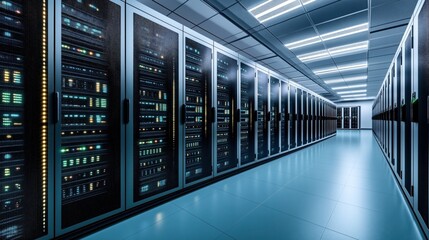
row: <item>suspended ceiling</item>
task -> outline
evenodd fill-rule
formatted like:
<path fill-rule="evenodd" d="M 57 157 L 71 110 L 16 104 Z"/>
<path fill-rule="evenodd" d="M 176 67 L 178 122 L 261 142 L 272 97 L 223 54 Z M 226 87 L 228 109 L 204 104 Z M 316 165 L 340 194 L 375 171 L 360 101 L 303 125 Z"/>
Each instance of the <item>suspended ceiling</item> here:
<path fill-rule="evenodd" d="M 418 0 L 289 0 L 290 3 L 298 5 L 292 10 L 268 20 L 262 19 L 276 15 L 275 10 L 257 19 L 257 14 L 265 11 L 278 4 L 286 5 L 283 9 L 288 7 L 286 0 L 240 0 L 139 0 L 140 2 L 231 49 L 277 72 L 311 90 L 333 101 L 344 100 L 351 96 L 370 98 L 375 97 L 379 89 Z M 315 43 L 297 48 L 287 48 L 288 44 L 308 38 L 318 39 Z M 346 36 L 339 37 L 342 30 L 358 25 L 365 26 L 367 22 L 367 28 Z M 341 70 L 341 67 L 367 63 L 367 67 L 350 70 Z M 318 75 L 316 73 L 327 68 L 336 69 L 330 73 Z M 352 78 L 362 79 L 352 82 L 343 81 Z M 336 83 L 324 83 L 330 80 L 341 80 Z M 343 51 L 339 48 L 345 45 L 349 47 Z M 252 10 L 266 2 L 265 6 Z M 334 39 L 324 40 L 334 35 Z M 361 85 L 350 89 L 345 88 Z M 354 52 L 348 49 L 358 49 Z M 276 11 L 281 12 L 282 8 Z"/>

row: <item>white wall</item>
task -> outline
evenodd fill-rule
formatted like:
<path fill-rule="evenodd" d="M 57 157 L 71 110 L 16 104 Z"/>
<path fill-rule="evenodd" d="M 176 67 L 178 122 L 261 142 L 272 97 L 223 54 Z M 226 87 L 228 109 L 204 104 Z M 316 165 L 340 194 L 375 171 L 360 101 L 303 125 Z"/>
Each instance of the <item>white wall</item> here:
<path fill-rule="evenodd" d="M 336 107 L 349 107 L 360 106 L 361 108 L 361 128 L 364 129 L 372 129 L 372 108 L 373 100 L 369 100 L 371 101 L 348 102 L 340 103 L 341 102 L 334 103 L 338 106 Z"/>

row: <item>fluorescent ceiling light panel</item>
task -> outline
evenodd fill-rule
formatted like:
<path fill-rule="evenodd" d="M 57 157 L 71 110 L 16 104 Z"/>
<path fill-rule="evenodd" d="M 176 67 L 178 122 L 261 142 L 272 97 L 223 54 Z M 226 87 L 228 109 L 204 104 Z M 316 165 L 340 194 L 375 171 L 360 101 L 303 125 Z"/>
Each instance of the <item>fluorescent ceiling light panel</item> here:
<path fill-rule="evenodd" d="M 366 92 L 365 94 L 360 94 L 346 95 L 341 96 L 341 98 L 345 98 L 360 97 L 366 97 L 367 96 Z"/>
<path fill-rule="evenodd" d="M 342 95 L 357 93 L 365 93 L 368 91 L 365 89 L 361 90 L 355 90 L 347 91 L 337 92 L 337 94 Z"/>
<path fill-rule="evenodd" d="M 362 80 L 366 80 L 367 78 L 367 76 L 357 76 L 355 77 L 341 78 L 329 80 L 323 81 L 327 84 L 330 84 L 346 82 L 358 81 Z"/>
<path fill-rule="evenodd" d="M 359 88 L 363 88 L 367 87 L 367 84 L 358 84 L 356 85 L 343 86 L 339 87 L 333 87 L 332 90 L 339 90 L 348 89 Z"/>
<path fill-rule="evenodd" d="M 262 23 L 277 17 L 283 15 L 300 7 L 306 5 L 315 1 L 315 0 L 268 0 L 248 10 L 258 21 Z"/>
<path fill-rule="evenodd" d="M 341 29 L 331 32 L 323 34 L 319 36 L 312 37 L 297 41 L 285 44 L 286 47 L 291 50 L 294 49 L 314 44 L 322 41 L 326 41 L 335 39 L 351 35 L 362 32 L 368 31 L 368 23 L 365 23 L 357 25 Z"/>
<path fill-rule="evenodd" d="M 343 65 L 335 67 L 329 68 L 313 70 L 316 75 L 321 75 L 333 73 L 350 71 L 353 70 L 364 69 L 368 67 L 367 62 L 363 62 L 359 63 L 346 65 Z"/>
<path fill-rule="evenodd" d="M 376 98 L 374 97 L 358 97 L 356 98 L 345 98 L 340 100 L 343 101 L 349 101 L 356 100 L 354 101 L 359 100 L 372 100 Z"/>
<path fill-rule="evenodd" d="M 363 42 L 354 43 L 327 49 L 328 50 L 323 50 L 309 53 L 296 56 L 303 62 L 309 62 L 321 60 L 330 58 L 331 57 L 336 57 L 349 55 L 357 53 L 364 52 L 368 50 L 368 41 L 361 41 Z"/>

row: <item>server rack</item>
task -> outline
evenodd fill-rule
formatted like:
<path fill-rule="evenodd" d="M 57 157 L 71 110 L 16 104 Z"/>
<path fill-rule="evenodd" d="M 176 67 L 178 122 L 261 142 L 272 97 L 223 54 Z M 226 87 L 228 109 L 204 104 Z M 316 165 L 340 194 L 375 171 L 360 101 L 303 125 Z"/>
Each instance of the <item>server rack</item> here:
<path fill-rule="evenodd" d="M 127 49 L 127 98 L 124 103 L 127 108 L 124 115 L 127 120 L 127 151 L 128 155 L 127 160 L 126 178 L 127 194 L 126 203 L 128 208 L 144 203 L 177 190 L 182 186 L 181 170 L 183 166 L 178 157 L 183 153 L 179 144 L 179 137 L 183 132 L 179 129 L 180 107 L 183 103 L 179 95 L 183 90 L 179 77 L 183 74 L 182 66 L 183 62 L 179 56 L 183 56 L 183 37 L 179 25 L 167 19 L 160 19 L 152 17 L 150 13 L 141 11 L 133 7 L 127 7 Z M 141 9 L 145 9 L 138 3 L 133 3 Z"/>
<path fill-rule="evenodd" d="M 415 72 L 415 81 L 417 81 L 418 93 L 417 109 L 419 132 L 417 142 L 418 140 L 418 163 L 416 164 L 418 168 L 416 172 L 417 176 L 418 185 L 416 188 L 416 204 L 421 221 L 426 224 L 426 232 L 428 232 L 427 226 L 429 225 L 429 198 L 428 194 L 429 186 L 429 167 L 428 163 L 429 157 L 428 153 L 429 149 L 428 141 L 429 135 L 429 129 L 428 125 L 429 113 L 428 109 L 429 103 L 429 85 L 427 79 L 429 79 L 428 65 L 429 47 L 428 31 L 426 22 L 429 20 L 429 3 L 426 1 L 423 7 L 415 21 L 415 34 L 414 45 L 416 50 L 415 63 L 415 67 L 418 69 L 413 69 Z"/>
<path fill-rule="evenodd" d="M 392 69 L 393 87 L 393 114 L 393 147 L 394 145 L 392 162 L 394 166 L 395 171 L 394 172 L 399 175 L 400 166 L 401 162 L 400 157 L 400 145 L 399 147 L 400 139 L 400 118 L 399 120 L 400 113 L 400 109 L 399 105 L 400 101 L 400 69 L 399 65 L 401 60 L 400 57 L 395 57 L 394 62 Z"/>
<path fill-rule="evenodd" d="M 351 115 L 350 116 L 351 121 L 350 128 L 353 129 L 359 129 L 360 127 L 360 107 L 351 107 L 350 110 Z"/>
<path fill-rule="evenodd" d="M 56 134 L 56 160 L 56 216 L 56 228 L 59 233 L 64 233 L 118 212 L 124 209 L 123 197 L 124 145 L 124 130 L 121 121 L 121 107 L 124 96 L 123 87 L 124 81 L 123 60 L 124 52 L 123 42 L 124 30 L 124 3 L 120 1 L 107 1 L 95 0 L 88 4 L 75 0 L 64 0 L 56 6 L 56 35 L 57 47 L 56 65 L 57 69 L 56 84 L 58 112 L 59 116 Z"/>
<path fill-rule="evenodd" d="M 316 121 L 316 96 L 312 96 L 311 103 L 312 107 L 311 112 L 311 120 L 312 130 L 311 137 L 312 141 L 315 141 L 316 139 L 316 130 L 317 126 Z"/>
<path fill-rule="evenodd" d="M 381 147 L 385 152 L 386 159 L 390 162 L 391 167 L 419 221 L 426 235 L 429 235 L 429 207 L 428 148 L 428 107 L 429 103 L 428 90 L 428 59 L 429 53 L 427 28 L 426 23 L 429 18 L 429 3 L 425 1 L 420 1 L 417 6 L 386 76 L 385 82 L 374 103 L 373 108 L 374 133 Z"/>
<path fill-rule="evenodd" d="M 281 81 L 281 133 L 281 151 L 283 152 L 288 150 L 289 148 L 289 127 L 290 123 L 289 116 L 290 118 L 289 111 L 289 85 L 286 81 Z"/>
<path fill-rule="evenodd" d="M 262 159 L 268 157 L 269 153 L 269 142 L 268 144 L 269 138 L 269 131 L 268 133 L 269 125 L 268 99 L 269 85 L 269 75 L 266 73 L 258 69 L 257 74 L 257 82 L 258 86 L 257 88 L 258 92 L 258 96 L 257 103 L 258 101 L 257 110 L 257 117 L 258 135 L 257 140 L 258 138 L 258 159 Z"/>
<path fill-rule="evenodd" d="M 296 111 L 297 115 L 296 113 L 297 119 L 296 118 L 297 126 L 297 145 L 298 147 L 302 145 L 302 131 L 303 127 L 302 114 L 302 100 L 303 96 L 302 91 L 300 88 L 297 88 L 296 105 L 297 103 Z"/>
<path fill-rule="evenodd" d="M 213 91 L 212 86 L 212 60 L 213 42 L 201 36 L 189 29 L 185 28 L 185 49 L 184 53 L 185 61 L 185 103 L 183 107 L 184 111 L 185 137 L 185 185 L 196 183 L 204 180 L 213 176 L 213 159 L 212 140 L 213 127 L 216 115 L 212 100 Z"/>
<path fill-rule="evenodd" d="M 51 164 L 52 150 L 51 146 L 52 136 L 48 130 L 51 126 L 48 120 L 47 101 L 49 97 L 47 93 L 52 88 L 48 83 L 48 79 L 51 75 L 50 61 L 52 53 L 46 44 L 52 40 L 47 35 L 47 31 L 52 27 L 46 23 L 46 15 L 52 12 L 52 8 L 48 7 L 48 1 L 33 1 L 5 0 L 0 3 L 0 93 L 1 97 L 0 106 L 0 239 L 31 239 L 52 236 L 52 199 L 47 191 L 52 191 L 52 180 L 47 173 L 52 171 Z"/>
<path fill-rule="evenodd" d="M 240 119 L 241 117 L 240 126 L 240 165 L 245 165 L 253 162 L 256 160 L 255 145 L 255 129 L 256 115 L 254 114 L 255 110 L 255 79 L 256 73 L 255 68 L 250 65 L 240 61 L 240 101 L 241 109 Z"/>
<path fill-rule="evenodd" d="M 280 116 L 280 81 L 279 79 L 272 76 L 270 76 L 270 155 L 274 155 L 280 152 Z"/>
<path fill-rule="evenodd" d="M 237 92 L 238 72 L 238 64 L 237 55 L 231 52 L 219 50 L 221 46 L 217 46 L 215 53 L 215 72 L 216 80 L 215 84 L 216 88 L 216 92 L 214 101 L 217 105 L 217 109 L 216 114 L 217 118 L 216 129 L 214 136 L 216 136 L 216 150 L 214 154 L 216 161 L 215 175 L 237 168 L 239 164 L 237 152 L 237 143 L 238 123 L 240 120 L 238 116 L 238 96 Z"/>
<path fill-rule="evenodd" d="M 295 86 L 291 85 L 290 86 L 289 97 L 290 103 L 289 101 L 290 111 L 290 119 L 289 117 L 290 125 L 290 132 L 289 130 L 290 136 L 290 149 L 294 148 L 297 146 L 296 133 L 297 132 L 296 129 L 297 124 L 296 123 L 297 116 L 296 115 L 296 106 L 297 90 Z"/>
<path fill-rule="evenodd" d="M 307 144 L 308 142 L 308 132 L 307 134 L 308 128 L 308 115 L 307 96 L 308 96 L 306 91 L 303 91 L 303 131 L 302 129 L 303 135 L 303 145 Z"/>
<path fill-rule="evenodd" d="M 343 112 L 343 108 L 337 108 L 337 128 L 343 128 L 343 114 L 342 116 Z"/>
<path fill-rule="evenodd" d="M 402 151 L 401 151 L 404 162 L 404 167 L 402 172 L 405 189 L 409 199 L 411 199 L 413 194 L 412 188 L 413 184 L 413 162 L 411 150 L 412 150 L 411 141 L 411 98 L 412 68 L 411 62 L 412 54 L 412 37 L 410 32 L 405 41 L 403 49 L 403 68 L 404 72 L 403 79 L 403 93 L 402 95 L 403 99 L 402 112 L 403 116 L 401 124 L 401 131 L 404 137 L 402 142 L 404 143 Z"/>
<path fill-rule="evenodd" d="M 343 108 L 344 118 L 344 120 L 343 125 L 345 129 L 350 128 L 350 108 Z"/>

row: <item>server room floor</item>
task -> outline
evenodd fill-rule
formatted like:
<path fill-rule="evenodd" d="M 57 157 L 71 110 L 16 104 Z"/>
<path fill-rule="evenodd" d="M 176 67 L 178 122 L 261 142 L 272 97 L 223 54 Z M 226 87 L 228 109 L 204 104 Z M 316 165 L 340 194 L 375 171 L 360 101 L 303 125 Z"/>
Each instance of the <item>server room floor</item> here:
<path fill-rule="evenodd" d="M 85 239 L 187 239 L 313 239 L 424 239 L 397 186 L 386 161 L 370 130 L 339 130 L 337 136 L 281 158 L 221 181 L 179 198 L 93 234 Z"/>

